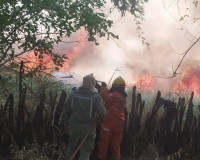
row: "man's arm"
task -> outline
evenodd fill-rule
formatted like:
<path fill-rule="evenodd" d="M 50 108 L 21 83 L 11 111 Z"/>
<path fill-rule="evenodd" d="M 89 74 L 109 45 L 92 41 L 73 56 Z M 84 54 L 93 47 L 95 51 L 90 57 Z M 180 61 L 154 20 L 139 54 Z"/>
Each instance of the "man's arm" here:
<path fill-rule="evenodd" d="M 110 97 L 109 94 L 109 89 L 104 86 L 102 87 L 101 87 L 99 91 L 101 96 L 104 101 L 108 101 Z"/>
<path fill-rule="evenodd" d="M 104 82 L 100 81 L 101 83 L 101 87 L 97 81 L 95 87 L 95 88 L 99 90 L 98 91 L 101 96 L 103 100 L 103 101 L 107 101 L 110 97 L 109 96 L 109 89 L 107 88 L 107 84 Z"/>

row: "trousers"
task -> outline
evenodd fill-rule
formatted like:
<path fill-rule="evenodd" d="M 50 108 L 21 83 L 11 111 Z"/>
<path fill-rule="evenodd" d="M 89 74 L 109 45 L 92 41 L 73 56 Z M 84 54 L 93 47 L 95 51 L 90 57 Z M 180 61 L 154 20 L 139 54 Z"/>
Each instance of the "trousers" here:
<path fill-rule="evenodd" d="M 66 155 L 66 160 L 69 160 L 74 153 L 77 149 L 79 145 L 89 129 L 89 127 L 85 127 L 81 125 L 75 125 L 77 126 L 72 126 L 70 133 L 68 149 Z M 87 138 L 83 144 L 82 145 L 80 149 L 80 153 L 79 160 L 89 160 L 89 157 L 94 147 L 94 145 L 96 134 L 95 135 L 96 127 Z"/>

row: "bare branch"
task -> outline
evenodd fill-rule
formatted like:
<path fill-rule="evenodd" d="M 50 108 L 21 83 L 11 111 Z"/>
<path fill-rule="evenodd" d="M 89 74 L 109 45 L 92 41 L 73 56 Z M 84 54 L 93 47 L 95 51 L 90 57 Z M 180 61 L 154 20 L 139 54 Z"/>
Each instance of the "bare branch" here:
<path fill-rule="evenodd" d="M 122 67 L 117 67 L 119 68 L 116 68 L 111 77 L 108 83 L 108 87 L 113 77 L 117 71 L 121 71 L 120 68 Z"/>
<path fill-rule="evenodd" d="M 177 71 L 182 63 L 184 59 L 188 53 L 192 48 L 200 39 L 200 37 L 184 52 L 184 54 L 177 67 L 173 73 L 173 75 L 178 73 L 177 72 Z"/>
<path fill-rule="evenodd" d="M 168 77 L 162 77 L 158 76 L 158 78 L 168 79 L 176 77 L 178 74 L 182 74 L 177 72 L 181 65 L 183 61 L 188 53 L 193 47 L 200 39 L 200 36 L 187 50 L 182 54 L 184 54 L 179 63 L 175 70 L 173 71 L 172 76 Z"/>

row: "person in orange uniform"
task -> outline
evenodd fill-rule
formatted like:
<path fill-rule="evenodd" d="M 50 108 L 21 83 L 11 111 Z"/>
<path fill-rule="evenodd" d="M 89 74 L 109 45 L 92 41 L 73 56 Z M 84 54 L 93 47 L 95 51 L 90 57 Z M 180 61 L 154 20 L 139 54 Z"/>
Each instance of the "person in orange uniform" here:
<path fill-rule="evenodd" d="M 125 91 L 125 80 L 121 77 L 117 77 L 113 82 L 110 90 L 106 88 L 107 84 L 103 82 L 101 87 L 97 82 L 95 87 L 98 89 L 101 96 L 105 103 L 106 112 L 106 116 L 103 118 L 103 122 L 101 122 L 101 126 L 100 135 L 98 142 L 98 159 L 101 160 L 106 160 L 108 149 L 112 152 L 112 158 L 114 158 L 114 160 L 120 160 L 121 158 L 120 149 L 120 145 L 122 140 L 123 134 L 123 125 L 125 118 L 124 114 L 124 110 L 126 103 L 126 99 L 127 95 Z M 110 150 L 109 146 L 111 146 Z"/>

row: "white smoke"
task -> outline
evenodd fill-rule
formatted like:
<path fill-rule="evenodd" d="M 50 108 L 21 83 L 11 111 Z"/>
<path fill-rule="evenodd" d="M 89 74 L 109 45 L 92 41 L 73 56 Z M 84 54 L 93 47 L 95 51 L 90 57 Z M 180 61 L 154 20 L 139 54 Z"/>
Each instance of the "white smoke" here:
<path fill-rule="evenodd" d="M 93 72 L 97 79 L 102 80 L 108 83 L 109 80 L 116 68 L 120 67 L 121 71 L 115 72 L 114 78 L 120 75 L 124 77 L 128 83 L 132 83 L 136 78 L 145 75 L 149 75 L 153 76 L 157 79 L 156 88 L 167 89 L 169 90 L 171 85 L 181 80 L 182 76 L 181 74 L 174 78 L 166 78 L 172 76 L 173 71 L 178 65 L 183 55 L 180 55 L 186 51 L 196 39 L 191 35 L 200 36 L 199 21 L 192 25 L 186 25 L 186 23 L 178 20 L 182 17 L 181 16 L 172 0 L 167 1 L 158 0 L 154 0 L 148 2 L 145 6 L 146 16 L 145 14 L 145 19 L 142 23 L 141 27 L 147 42 L 150 44 L 150 51 L 142 42 L 140 38 L 138 38 L 138 34 L 133 16 L 128 13 L 125 17 L 121 17 L 120 13 L 116 12 L 109 17 L 114 20 L 114 25 L 112 29 L 114 33 L 119 35 L 119 40 L 110 39 L 108 42 L 106 38 L 99 39 L 100 46 L 96 46 L 92 43 L 88 43 L 80 55 L 74 62 L 70 71 L 75 73 L 78 75 L 83 76 Z M 188 54 L 182 63 L 185 63 L 194 59 L 200 62 L 200 56 L 198 52 L 200 44 L 196 44 Z M 191 7 L 192 13 L 190 16 L 196 16 L 200 12 L 199 7 Z M 182 9 L 180 14 L 184 15 L 184 11 Z M 181 72 L 182 64 L 178 71 Z M 157 78 L 159 77 L 165 77 L 163 78 Z"/>

